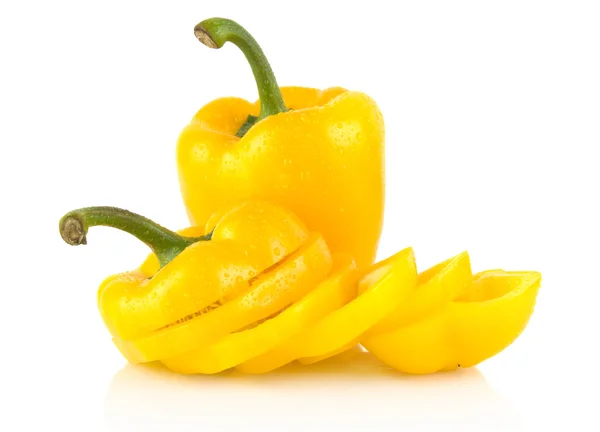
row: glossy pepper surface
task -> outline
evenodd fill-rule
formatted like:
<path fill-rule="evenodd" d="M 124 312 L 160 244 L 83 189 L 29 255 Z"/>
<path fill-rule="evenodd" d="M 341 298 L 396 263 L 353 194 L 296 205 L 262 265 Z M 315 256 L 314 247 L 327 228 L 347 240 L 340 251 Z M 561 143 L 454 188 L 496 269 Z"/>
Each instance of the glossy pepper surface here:
<path fill-rule="evenodd" d="M 180 135 L 177 144 L 178 169 L 182 196 L 192 224 L 203 225 L 214 213 L 248 199 L 259 198 L 283 205 L 298 215 L 310 229 L 322 234 L 333 252 L 350 253 L 360 269 L 374 262 L 382 226 L 384 205 L 384 125 L 381 113 L 373 99 L 363 93 L 334 88 L 324 90 L 296 87 L 279 88 L 269 64 L 257 43 L 242 27 L 230 20 L 213 18 L 196 25 L 195 33 L 200 41 L 211 48 L 220 48 L 228 41 L 238 46 L 246 56 L 256 79 L 260 100 L 255 103 L 232 97 L 218 99 L 201 108 Z"/>

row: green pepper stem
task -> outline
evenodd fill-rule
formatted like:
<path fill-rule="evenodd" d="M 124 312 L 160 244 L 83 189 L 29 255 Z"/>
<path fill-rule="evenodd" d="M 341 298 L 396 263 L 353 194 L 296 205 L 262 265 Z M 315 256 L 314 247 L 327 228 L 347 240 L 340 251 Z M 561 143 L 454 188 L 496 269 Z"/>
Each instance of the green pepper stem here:
<path fill-rule="evenodd" d="M 131 234 L 150 247 L 158 258 L 161 267 L 165 266 L 188 246 L 199 241 L 207 241 L 211 239 L 212 233 L 199 237 L 184 237 L 159 225 L 152 221 L 142 216 L 123 209 L 105 206 L 91 207 L 74 210 L 61 217 L 59 224 L 59 229 L 61 236 L 65 242 L 71 245 L 78 245 L 87 244 L 86 234 L 90 226 L 104 226 L 116 228 Z"/>
<path fill-rule="evenodd" d="M 260 100 L 260 114 L 253 122 L 259 121 L 268 116 L 287 111 L 276 78 L 264 53 L 254 38 L 240 25 L 232 20 L 221 18 L 211 18 L 201 22 L 194 27 L 194 35 L 206 46 L 216 49 L 220 48 L 227 42 L 233 42 L 244 54 L 252 69 L 257 86 Z M 246 130 L 250 128 L 246 125 Z"/>

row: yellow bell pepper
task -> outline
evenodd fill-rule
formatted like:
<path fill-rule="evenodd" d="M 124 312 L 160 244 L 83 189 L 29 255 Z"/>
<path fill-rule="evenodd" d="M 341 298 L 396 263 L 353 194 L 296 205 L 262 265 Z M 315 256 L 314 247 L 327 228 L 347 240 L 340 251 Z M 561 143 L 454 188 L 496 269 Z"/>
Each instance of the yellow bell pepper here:
<path fill-rule="evenodd" d="M 238 46 L 246 56 L 256 79 L 260 100 L 253 104 L 245 100 L 233 97 L 218 99 L 201 108 L 180 135 L 177 144 L 178 169 L 182 196 L 192 225 L 204 225 L 209 217 L 216 212 L 248 199 L 260 198 L 285 206 L 298 215 L 311 230 L 322 233 L 332 251 L 351 254 L 360 269 L 374 262 L 382 226 L 384 205 L 384 127 L 382 114 L 373 99 L 362 93 L 336 88 L 323 90 L 295 87 L 279 88 L 265 55 L 250 34 L 232 20 L 213 18 L 196 25 L 195 33 L 200 41 L 211 48 L 220 48 L 228 41 Z"/>
<path fill-rule="evenodd" d="M 280 207 L 264 202 L 249 202 L 238 206 L 223 214 L 208 234 L 200 237 L 183 237 L 139 216 L 124 210 L 107 207 L 93 207 L 72 211 L 60 220 L 60 231 L 64 240 L 73 245 L 86 244 L 87 227 L 98 225 L 117 227 L 132 234 L 151 247 L 162 268 L 151 277 L 140 270 L 109 277 L 101 286 L 98 297 L 99 308 L 106 325 L 125 357 L 132 362 L 157 360 L 186 352 L 267 317 L 300 298 L 317 283 L 329 274 L 332 264 L 329 250 L 319 233 L 310 233 L 294 214 Z"/>

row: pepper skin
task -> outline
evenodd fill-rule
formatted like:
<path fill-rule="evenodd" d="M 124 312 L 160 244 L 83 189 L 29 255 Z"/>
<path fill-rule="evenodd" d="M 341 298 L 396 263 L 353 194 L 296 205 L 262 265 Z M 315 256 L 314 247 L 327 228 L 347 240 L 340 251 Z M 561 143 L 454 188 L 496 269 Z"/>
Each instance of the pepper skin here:
<path fill-rule="evenodd" d="M 130 362 L 152 361 L 186 352 L 267 317 L 301 297 L 329 274 L 332 264 L 330 251 L 319 233 L 309 233 L 303 223 L 292 213 L 278 206 L 264 202 L 249 202 L 238 206 L 223 214 L 209 234 L 201 237 L 184 237 L 163 228 L 144 218 L 120 209 L 101 207 L 76 210 L 65 215 L 60 222 L 61 235 L 70 245 L 86 244 L 86 233 L 89 226 L 102 225 L 120 228 L 132 234 L 149 245 L 157 256 L 161 267 L 151 278 L 139 270 L 110 277 L 101 284 L 98 296 L 99 309 L 106 325 L 120 350 Z"/>
<path fill-rule="evenodd" d="M 384 204 L 384 127 L 382 114 L 373 99 L 362 93 L 336 88 L 324 90 L 296 87 L 279 88 L 269 64 L 257 43 L 242 27 L 230 20 L 213 18 L 196 25 L 195 33 L 199 40 L 211 48 L 220 48 L 229 40 L 243 51 L 251 66 L 257 82 L 260 100 L 254 104 L 242 99 L 229 97 L 216 100 L 201 108 L 180 135 L 177 144 L 178 171 L 182 196 L 192 225 L 204 225 L 212 214 L 237 203 L 256 198 L 268 200 L 290 209 L 304 221 L 310 230 L 322 233 L 332 252 L 351 253 L 360 269 L 373 263 L 382 227 Z"/>

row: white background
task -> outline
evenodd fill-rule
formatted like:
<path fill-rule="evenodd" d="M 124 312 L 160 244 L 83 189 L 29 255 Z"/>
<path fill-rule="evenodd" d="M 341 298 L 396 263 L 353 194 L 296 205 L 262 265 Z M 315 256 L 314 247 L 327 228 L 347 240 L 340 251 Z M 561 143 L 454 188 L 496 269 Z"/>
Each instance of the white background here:
<path fill-rule="evenodd" d="M 363 429 L 368 430 L 544 430 L 553 425 L 579 431 L 598 430 L 599 231 L 600 65 L 600 14 L 598 2 L 570 1 L 268 2 L 191 1 L 187 2 L 53 1 L 2 2 L 0 9 L 0 181 L 2 193 L 0 409 L 0 430 L 306 430 Z M 57 231 L 58 218 L 68 210 L 90 205 L 114 205 L 129 208 L 174 229 L 187 225 L 177 183 L 174 146 L 178 134 L 198 108 L 214 98 L 230 94 L 256 99 L 252 75 L 241 53 L 231 45 L 219 51 L 206 49 L 192 36 L 195 23 L 212 16 L 225 16 L 240 22 L 260 41 L 282 85 L 339 86 L 366 92 L 377 100 L 386 120 L 387 205 L 379 258 L 413 245 L 421 269 L 467 249 L 475 271 L 493 268 L 542 271 L 543 282 L 534 316 L 522 337 L 504 352 L 475 369 L 424 377 L 403 376 L 380 367 L 368 354 L 357 353 L 310 368 L 288 368 L 261 378 L 234 375 L 182 377 L 160 370 L 128 366 L 112 344 L 96 309 L 95 289 L 105 275 L 135 267 L 146 254 L 145 247 L 126 235 L 100 227 L 90 232 L 88 247 L 72 248 L 62 243 Z"/>

